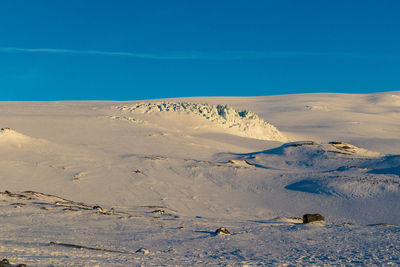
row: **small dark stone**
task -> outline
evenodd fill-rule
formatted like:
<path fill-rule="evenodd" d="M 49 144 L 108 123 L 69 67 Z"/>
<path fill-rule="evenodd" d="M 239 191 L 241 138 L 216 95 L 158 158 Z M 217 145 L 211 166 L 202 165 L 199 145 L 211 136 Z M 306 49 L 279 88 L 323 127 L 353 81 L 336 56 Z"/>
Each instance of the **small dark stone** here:
<path fill-rule="evenodd" d="M 318 214 L 307 214 L 303 215 L 303 222 L 304 224 L 313 222 L 317 221 L 321 221 L 324 222 L 325 220 L 325 219 L 322 215 Z"/>
<path fill-rule="evenodd" d="M 96 205 L 94 207 L 93 205 L 93 210 L 96 210 L 98 212 L 103 212 L 103 210 L 100 206 Z"/>
<path fill-rule="evenodd" d="M 330 142 L 328 143 L 330 144 L 335 145 L 339 145 L 344 143 L 340 141 L 332 141 Z"/>
<path fill-rule="evenodd" d="M 136 253 L 147 254 L 151 253 L 150 252 L 148 249 L 144 248 L 141 248 L 137 250 Z"/>
<path fill-rule="evenodd" d="M 316 143 L 312 141 L 298 141 L 300 142 L 296 142 L 286 143 L 285 146 L 288 147 L 296 147 L 305 146 L 312 145 L 316 145 Z"/>
<path fill-rule="evenodd" d="M 218 228 L 215 232 L 215 234 L 220 234 L 231 235 L 231 233 L 224 227 L 220 227 L 222 228 Z"/>
<path fill-rule="evenodd" d="M 164 214 L 167 212 L 165 210 L 161 209 L 157 209 L 155 210 L 151 213 Z"/>

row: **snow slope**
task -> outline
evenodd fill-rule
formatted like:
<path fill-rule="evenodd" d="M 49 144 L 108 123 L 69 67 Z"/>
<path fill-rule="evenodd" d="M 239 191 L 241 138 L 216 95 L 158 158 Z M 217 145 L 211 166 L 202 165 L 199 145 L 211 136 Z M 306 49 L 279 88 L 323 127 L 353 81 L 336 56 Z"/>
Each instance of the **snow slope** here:
<path fill-rule="evenodd" d="M 154 103 L 143 103 L 121 106 L 117 106 L 116 108 L 123 111 L 128 111 L 132 113 L 146 113 L 175 112 L 179 112 L 192 115 L 197 115 L 222 127 L 230 129 L 230 132 L 245 136 L 263 140 L 279 141 L 283 142 L 288 141 L 274 126 L 266 122 L 253 112 L 245 110 L 238 111 L 226 105 L 219 105 L 197 104 L 181 102 L 176 103 L 166 102 L 158 102 Z"/>
<path fill-rule="evenodd" d="M 0 131 L 0 141 L 2 144 L 7 146 L 14 145 L 20 146 L 25 143 L 29 143 L 31 140 L 31 138 L 27 136 L 17 132 L 9 128 L 1 128 Z"/>
<path fill-rule="evenodd" d="M 0 256 L 15 264 L 20 263 L 36 266 L 52 266 L 221 265 L 400 265 L 400 259 L 400 155 L 400 116 L 399 91 L 366 95 L 315 94 L 241 98 L 189 98 L 133 102 L 0 102 L 0 188 Z M 300 218 L 307 213 L 321 213 L 327 221 L 322 225 L 303 225 Z M 225 226 L 232 235 L 216 235 L 214 230 Z"/>

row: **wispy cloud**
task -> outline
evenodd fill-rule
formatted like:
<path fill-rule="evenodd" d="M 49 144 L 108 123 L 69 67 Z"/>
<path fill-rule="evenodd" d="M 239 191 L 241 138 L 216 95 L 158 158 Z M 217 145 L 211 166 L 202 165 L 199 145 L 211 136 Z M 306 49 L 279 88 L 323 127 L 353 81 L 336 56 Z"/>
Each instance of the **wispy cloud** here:
<path fill-rule="evenodd" d="M 348 53 L 324 52 L 304 52 L 294 51 L 272 52 L 237 51 L 215 52 L 184 51 L 160 53 L 150 53 L 128 52 L 107 51 L 93 50 L 80 50 L 64 49 L 42 48 L 28 48 L 6 47 L 0 47 L 0 52 L 5 53 L 32 53 L 55 54 L 87 55 L 108 56 L 133 58 L 142 59 L 165 60 L 251 60 L 264 59 L 283 58 L 302 57 L 306 56 L 310 57 L 366 57 L 363 55 Z"/>

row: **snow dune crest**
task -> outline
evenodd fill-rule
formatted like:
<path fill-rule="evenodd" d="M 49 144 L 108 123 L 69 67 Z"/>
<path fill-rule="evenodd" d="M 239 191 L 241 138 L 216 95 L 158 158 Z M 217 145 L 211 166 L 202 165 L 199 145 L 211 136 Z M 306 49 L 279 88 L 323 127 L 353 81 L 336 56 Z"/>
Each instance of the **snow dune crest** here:
<path fill-rule="evenodd" d="M 244 154 L 221 154 L 222 160 L 227 160 L 223 157 L 228 157 L 231 162 L 243 161 L 253 166 L 270 170 L 274 169 L 279 171 L 288 177 L 285 189 L 306 193 L 332 195 L 344 198 L 366 198 L 390 192 L 398 193 L 400 190 L 399 184 L 398 161 L 398 157 L 394 156 L 385 156 L 380 153 L 372 151 L 343 142 L 335 141 L 320 144 L 311 141 L 296 142 L 286 143 L 277 148 Z"/>
<path fill-rule="evenodd" d="M 8 128 L 1 128 L 0 131 L 0 143 L 15 144 L 21 144 L 30 142 L 33 138 L 30 137 L 20 133 L 12 129 Z"/>
<path fill-rule="evenodd" d="M 178 112 L 197 115 L 216 124 L 223 128 L 227 128 L 236 134 L 239 135 L 262 140 L 278 141 L 283 142 L 287 142 L 288 140 L 275 126 L 265 121 L 256 114 L 247 110 L 237 110 L 227 105 L 217 105 L 201 104 L 181 102 L 176 103 L 172 102 L 154 102 L 152 103 L 141 103 L 128 105 L 118 106 L 116 108 L 122 111 L 127 111 L 133 113 L 148 114 L 172 112 Z"/>

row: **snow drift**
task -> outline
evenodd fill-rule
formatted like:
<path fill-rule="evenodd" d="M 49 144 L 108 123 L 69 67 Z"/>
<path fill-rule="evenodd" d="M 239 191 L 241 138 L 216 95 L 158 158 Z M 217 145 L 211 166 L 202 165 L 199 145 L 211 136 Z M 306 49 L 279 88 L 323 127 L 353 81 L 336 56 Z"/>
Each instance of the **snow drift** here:
<path fill-rule="evenodd" d="M 244 154 L 225 155 L 221 155 L 223 160 L 236 161 L 241 160 L 259 168 L 272 169 L 278 169 L 288 177 L 290 182 L 285 188 L 289 190 L 293 190 L 308 193 L 332 195 L 349 198 L 369 197 L 387 192 L 399 192 L 399 186 L 400 182 L 398 169 L 399 163 L 398 157 L 384 157 L 379 153 L 362 148 L 343 142 L 336 141 L 327 143 L 319 144 L 312 141 L 307 141 L 303 142 L 297 142 L 287 143 L 277 148 L 268 150 Z M 289 177 L 295 177 L 293 182 Z"/>
<path fill-rule="evenodd" d="M 26 143 L 28 143 L 34 139 L 30 137 L 20 133 L 12 129 L 8 128 L 1 128 L 0 131 L 0 144 L 16 145 L 20 145 Z"/>

